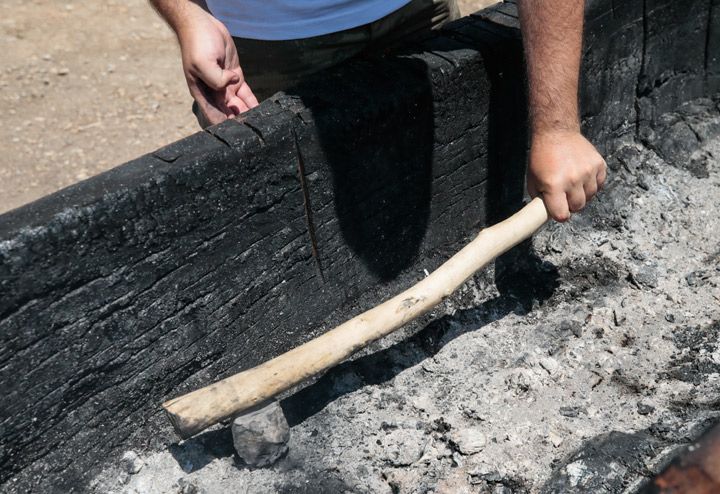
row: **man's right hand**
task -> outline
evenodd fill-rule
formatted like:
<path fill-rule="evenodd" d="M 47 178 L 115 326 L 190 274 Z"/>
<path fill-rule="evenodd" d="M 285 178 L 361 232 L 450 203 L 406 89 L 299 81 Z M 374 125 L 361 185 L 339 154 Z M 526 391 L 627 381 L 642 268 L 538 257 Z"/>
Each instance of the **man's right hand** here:
<path fill-rule="evenodd" d="M 245 80 L 239 61 L 238 55 L 232 37 L 224 25 L 195 3 L 189 1 L 181 19 L 173 25 L 179 40 L 185 77 L 191 94 L 197 103 L 201 112 L 210 124 L 216 124 L 250 109 L 258 105 L 258 101 Z"/>
<path fill-rule="evenodd" d="M 532 136 L 527 179 L 528 190 L 532 198 L 541 195 L 550 215 L 554 220 L 562 222 L 567 221 L 572 213 L 582 210 L 603 186 L 606 180 L 607 168 L 605 161 L 594 147 L 580 132 L 578 127 L 576 131 L 560 130 L 537 133 Z"/>

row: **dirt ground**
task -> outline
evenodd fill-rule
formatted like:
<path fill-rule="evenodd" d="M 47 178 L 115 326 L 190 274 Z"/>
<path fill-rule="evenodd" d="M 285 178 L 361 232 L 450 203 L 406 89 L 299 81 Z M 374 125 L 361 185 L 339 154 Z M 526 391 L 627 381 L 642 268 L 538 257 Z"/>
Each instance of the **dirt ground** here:
<path fill-rule="evenodd" d="M 526 256 L 519 272 L 494 284 L 492 271 L 483 273 L 435 315 L 447 314 L 415 333 L 398 335 L 326 374 L 320 381 L 281 402 L 292 428 L 288 454 L 273 468 L 250 470 L 234 455 L 229 428 L 219 428 L 159 452 L 141 452 L 132 474 L 116 464 L 96 478 L 95 492 L 127 493 L 366 493 L 409 494 L 634 493 L 682 447 L 691 447 L 697 436 L 720 420 L 720 249 L 717 232 L 720 228 L 720 101 L 701 100 L 661 120 L 663 124 L 645 135 L 646 146 L 631 142 L 608 159 L 611 169 L 609 186 L 586 211 L 565 225 L 551 223 L 532 240 L 536 257 Z M 700 142 L 683 137 L 689 128 Z"/>
<path fill-rule="evenodd" d="M 197 123 L 189 110 L 191 101 L 185 86 L 174 36 L 144 0 L 108 0 L 101 2 L 34 0 L 4 0 L 0 5 L 0 104 L 2 114 L 0 133 L 0 213 L 14 208 L 160 147 L 197 130 Z M 495 1 L 489 0 L 460 0 L 462 11 L 467 14 Z"/>

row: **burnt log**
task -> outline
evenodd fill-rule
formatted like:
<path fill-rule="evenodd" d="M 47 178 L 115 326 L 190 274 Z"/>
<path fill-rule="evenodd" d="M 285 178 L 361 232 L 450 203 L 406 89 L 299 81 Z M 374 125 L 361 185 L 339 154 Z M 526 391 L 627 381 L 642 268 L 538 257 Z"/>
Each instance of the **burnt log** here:
<path fill-rule="evenodd" d="M 716 426 L 674 459 L 670 463 L 666 468 L 643 488 L 642 494 L 712 494 L 720 492 L 720 426 Z"/>
<path fill-rule="evenodd" d="M 508 2 L 453 23 L 443 30 L 391 54 L 363 58 L 326 73 L 286 93 L 280 93 L 245 115 L 0 216 L 0 379 L 5 403 L 0 408 L 0 489 L 10 492 L 64 492 L 83 490 L 98 468 L 127 448 L 160 448 L 174 439 L 158 405 L 163 400 L 256 365 L 303 342 L 413 283 L 456 251 L 476 230 L 517 208 L 522 199 L 527 137 L 521 41 L 515 4 Z M 642 130 L 660 114 L 689 99 L 718 93 L 720 65 L 716 56 L 720 23 L 718 0 L 690 0 L 678 8 L 672 0 L 589 0 L 581 102 L 585 132 L 607 153 L 624 139 L 642 138 Z M 682 38 L 682 50 L 668 47 L 669 36 Z"/>

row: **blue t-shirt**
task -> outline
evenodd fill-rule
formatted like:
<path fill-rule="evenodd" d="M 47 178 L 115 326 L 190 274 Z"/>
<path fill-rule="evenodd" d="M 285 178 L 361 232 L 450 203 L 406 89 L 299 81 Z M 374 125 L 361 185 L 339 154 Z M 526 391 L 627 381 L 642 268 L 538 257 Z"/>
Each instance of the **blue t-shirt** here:
<path fill-rule="evenodd" d="M 283 40 L 300 39 L 332 33 L 360 26 L 377 20 L 397 10 L 410 2 L 410 0 L 206 0 L 209 9 L 216 18 L 223 22 L 233 36 L 261 40 Z"/>

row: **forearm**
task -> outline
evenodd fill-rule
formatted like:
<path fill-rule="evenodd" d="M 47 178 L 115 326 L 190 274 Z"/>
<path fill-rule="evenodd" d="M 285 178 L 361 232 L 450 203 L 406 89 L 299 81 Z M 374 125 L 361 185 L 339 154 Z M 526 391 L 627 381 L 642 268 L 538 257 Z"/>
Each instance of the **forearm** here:
<path fill-rule="evenodd" d="M 580 132 L 578 103 L 578 84 L 582 44 L 585 0 L 519 0 L 520 15 L 527 65 L 531 127 L 534 135 L 549 132 L 561 131 Z"/>
<path fill-rule="evenodd" d="M 201 10 L 208 12 L 205 0 L 148 0 L 156 11 L 168 24 L 178 36 L 186 28 L 192 24 L 192 18 Z"/>

